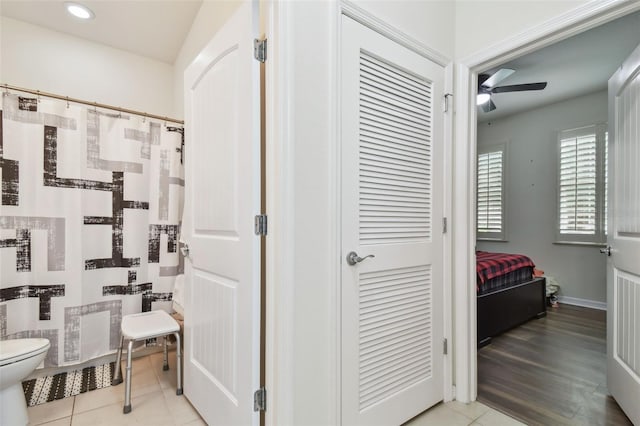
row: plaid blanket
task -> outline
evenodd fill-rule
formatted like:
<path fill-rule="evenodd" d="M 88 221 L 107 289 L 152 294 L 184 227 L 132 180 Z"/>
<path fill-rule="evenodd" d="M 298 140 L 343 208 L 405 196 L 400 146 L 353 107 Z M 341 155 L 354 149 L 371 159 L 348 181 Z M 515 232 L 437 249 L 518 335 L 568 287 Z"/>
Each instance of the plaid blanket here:
<path fill-rule="evenodd" d="M 491 279 L 514 271 L 521 268 L 528 267 L 535 267 L 535 266 L 531 259 L 525 255 L 501 253 L 493 253 L 481 251 L 476 251 L 478 283 L 482 284 L 486 281 Z"/>

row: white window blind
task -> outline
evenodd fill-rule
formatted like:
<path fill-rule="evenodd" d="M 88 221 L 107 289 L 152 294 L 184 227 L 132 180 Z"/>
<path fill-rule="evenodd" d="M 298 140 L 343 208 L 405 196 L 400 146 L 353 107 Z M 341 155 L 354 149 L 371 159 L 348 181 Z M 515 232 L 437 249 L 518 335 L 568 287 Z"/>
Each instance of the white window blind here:
<path fill-rule="evenodd" d="M 500 146 L 492 148 L 480 153 L 478 157 L 477 174 L 477 237 L 480 239 L 504 239 L 505 234 L 504 217 L 504 164 L 505 150 L 503 145 Z"/>
<path fill-rule="evenodd" d="M 606 187 L 605 182 L 605 134 L 602 126 L 590 126 L 585 128 L 560 132 L 559 139 L 558 204 L 558 241 L 599 243 L 603 241 L 605 222 Z"/>
<path fill-rule="evenodd" d="M 596 234 L 596 202 L 597 198 L 596 187 L 596 138 L 594 134 L 580 137 L 562 139 L 560 143 L 560 156 L 561 160 L 560 173 L 560 234 Z"/>

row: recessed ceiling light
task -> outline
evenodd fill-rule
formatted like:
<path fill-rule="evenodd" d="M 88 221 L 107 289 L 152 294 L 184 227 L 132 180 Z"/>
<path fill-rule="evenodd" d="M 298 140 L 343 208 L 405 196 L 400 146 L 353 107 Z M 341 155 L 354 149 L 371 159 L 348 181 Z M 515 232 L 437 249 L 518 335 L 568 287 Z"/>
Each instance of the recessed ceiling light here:
<path fill-rule="evenodd" d="M 87 7 L 78 3 L 66 2 L 65 5 L 66 8 L 69 13 L 78 18 L 86 20 L 95 18 L 95 14 Z"/>

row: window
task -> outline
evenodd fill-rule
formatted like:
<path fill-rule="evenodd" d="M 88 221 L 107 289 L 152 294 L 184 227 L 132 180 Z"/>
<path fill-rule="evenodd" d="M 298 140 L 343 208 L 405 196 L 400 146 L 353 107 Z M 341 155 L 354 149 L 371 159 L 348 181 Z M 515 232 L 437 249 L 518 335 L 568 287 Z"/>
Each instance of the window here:
<path fill-rule="evenodd" d="M 505 213 L 504 168 L 506 153 L 506 144 L 502 144 L 484 148 L 479 148 L 478 162 L 477 167 L 477 238 L 483 240 L 506 240 L 505 221 Z"/>
<path fill-rule="evenodd" d="M 559 132 L 558 141 L 559 160 L 558 165 L 558 217 L 557 242 L 582 243 L 593 243 L 600 244 L 606 242 L 606 158 L 607 154 L 606 131 L 606 125 L 596 125 L 583 128 L 563 131 Z"/>

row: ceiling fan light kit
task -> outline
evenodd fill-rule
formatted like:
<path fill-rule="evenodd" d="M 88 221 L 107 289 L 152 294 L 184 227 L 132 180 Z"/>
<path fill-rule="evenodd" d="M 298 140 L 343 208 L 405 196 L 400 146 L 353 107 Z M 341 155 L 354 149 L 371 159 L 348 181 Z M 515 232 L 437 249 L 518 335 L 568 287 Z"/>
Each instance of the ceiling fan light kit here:
<path fill-rule="evenodd" d="M 547 82 L 529 83 L 504 86 L 495 86 L 500 82 L 513 74 L 515 70 L 503 68 L 490 75 L 488 74 L 479 74 L 478 80 L 477 105 L 482 107 L 485 113 L 495 110 L 496 106 L 491 98 L 493 94 L 510 92 L 533 91 L 543 90 L 547 86 Z"/>
<path fill-rule="evenodd" d="M 478 93 L 477 96 L 477 105 L 481 105 L 486 103 L 490 101 L 491 97 L 492 96 L 488 93 Z"/>

